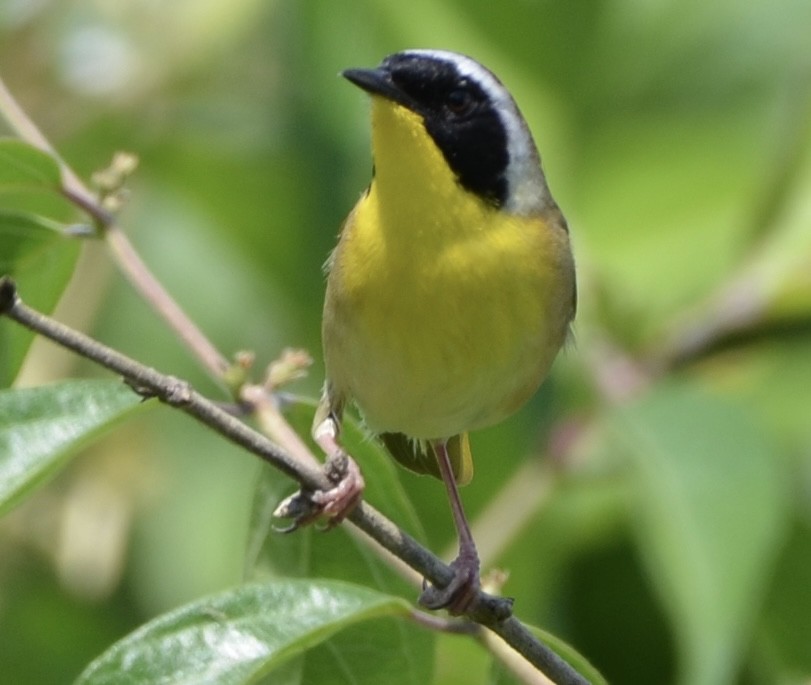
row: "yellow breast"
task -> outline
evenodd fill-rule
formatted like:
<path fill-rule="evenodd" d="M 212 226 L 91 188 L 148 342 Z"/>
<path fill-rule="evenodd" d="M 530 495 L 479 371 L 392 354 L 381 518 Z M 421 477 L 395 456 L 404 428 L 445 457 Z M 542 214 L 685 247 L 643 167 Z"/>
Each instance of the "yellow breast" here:
<path fill-rule="evenodd" d="M 373 431 L 397 431 L 416 438 L 439 439 L 499 421 L 526 401 L 542 381 L 565 338 L 574 299 L 573 267 L 566 230 L 551 217 L 509 215 L 460 188 L 416 114 L 379 98 L 373 98 L 373 142 L 376 171 L 375 179 L 348 219 L 333 257 L 328 281 L 323 326 L 327 376 L 335 394 L 356 401 Z"/>

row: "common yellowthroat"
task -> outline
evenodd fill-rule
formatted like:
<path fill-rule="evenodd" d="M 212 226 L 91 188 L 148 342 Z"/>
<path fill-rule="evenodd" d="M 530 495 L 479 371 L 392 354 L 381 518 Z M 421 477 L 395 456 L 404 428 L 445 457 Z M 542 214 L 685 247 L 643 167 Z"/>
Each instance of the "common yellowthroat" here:
<path fill-rule="evenodd" d="M 338 437 L 344 405 L 354 400 L 370 430 L 379 437 L 394 457 L 408 468 L 440 477 L 446 485 L 459 540 L 459 555 L 453 563 L 454 581 L 444 588 L 427 587 L 419 600 L 427 607 L 463 611 L 479 588 L 479 560 L 456 487 L 473 476 L 467 432 L 499 422 L 522 406 L 539 387 L 566 338 L 576 305 L 575 273 L 566 222 L 549 191 L 532 136 L 511 94 L 489 70 L 467 56 L 440 50 L 408 50 L 387 56 L 377 68 L 345 70 L 342 76 L 371 95 L 372 144 L 374 169 L 372 181 L 346 220 L 329 261 L 322 330 L 326 372 L 325 389 L 314 426 L 314 436 L 330 457 L 341 454 Z M 357 473 L 355 483 L 345 488 L 343 499 L 326 507 L 336 516 L 356 500 L 362 481 Z"/>

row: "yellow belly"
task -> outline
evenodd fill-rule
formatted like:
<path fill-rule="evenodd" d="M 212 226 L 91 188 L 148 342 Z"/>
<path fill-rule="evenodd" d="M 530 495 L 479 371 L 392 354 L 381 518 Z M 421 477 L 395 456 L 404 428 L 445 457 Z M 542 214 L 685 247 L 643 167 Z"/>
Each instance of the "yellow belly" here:
<path fill-rule="evenodd" d="M 453 213 L 424 213 L 420 222 L 420 207 L 404 206 L 382 214 L 375 186 L 350 215 L 333 258 L 328 281 L 323 326 L 327 378 L 336 396 L 356 401 L 373 432 L 396 431 L 420 439 L 443 438 L 497 422 L 519 408 L 538 388 L 564 340 L 573 311 L 574 287 L 573 267 L 566 231 L 537 217 L 508 216 L 481 202 L 471 202 Z M 401 212 L 410 211 L 411 224 L 402 227 Z"/>

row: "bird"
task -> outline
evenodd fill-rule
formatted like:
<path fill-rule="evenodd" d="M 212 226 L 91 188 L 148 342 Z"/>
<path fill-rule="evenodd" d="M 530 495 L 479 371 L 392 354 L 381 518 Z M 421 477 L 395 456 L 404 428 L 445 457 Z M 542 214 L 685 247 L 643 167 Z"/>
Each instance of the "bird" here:
<path fill-rule="evenodd" d="M 541 385 L 569 334 L 577 299 L 574 262 L 566 220 L 550 192 L 533 137 L 511 93 L 491 71 L 467 55 L 444 50 L 408 49 L 386 56 L 378 67 L 345 69 L 341 75 L 371 96 L 372 180 L 342 225 L 336 246 L 327 260 L 322 326 L 325 383 L 312 434 L 329 459 L 348 460 L 339 440 L 344 409 L 353 402 L 366 425 L 399 463 L 414 471 L 439 477 L 445 484 L 460 548 L 450 567 L 454 577 L 444 588 L 425 583 L 418 601 L 427 608 L 463 614 L 480 588 L 480 561 L 458 490 L 473 477 L 469 432 L 501 422 L 527 402 Z M 345 480 L 321 503 L 331 517 L 340 520 L 359 500 L 363 485 L 361 471 L 350 461 Z"/>

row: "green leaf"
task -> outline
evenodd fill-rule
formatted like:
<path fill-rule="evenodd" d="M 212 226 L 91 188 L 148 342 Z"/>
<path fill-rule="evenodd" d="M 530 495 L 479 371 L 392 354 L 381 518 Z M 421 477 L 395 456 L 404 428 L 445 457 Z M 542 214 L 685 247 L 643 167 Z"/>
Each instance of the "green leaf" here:
<path fill-rule="evenodd" d="M 337 634 L 306 654 L 300 665 L 301 670 L 300 683 L 316 683 L 323 685 L 418 685 L 431 682 L 435 662 L 433 648 L 435 636 L 424 628 L 412 622 L 388 617 L 353 626 Z M 275 679 L 270 678 L 267 685 L 276 685 Z"/>
<path fill-rule="evenodd" d="M 681 683 L 716 685 L 732 682 L 741 662 L 778 548 L 783 539 L 789 498 L 788 485 L 782 474 L 778 451 L 747 412 L 684 386 L 664 385 L 617 412 L 615 429 L 620 431 L 636 475 L 635 520 L 641 552 L 674 627 L 681 659 Z"/>
<path fill-rule="evenodd" d="M 141 398 L 121 382 L 105 380 L 80 380 L 29 389 L 0 391 L 0 514 L 5 512 L 24 496 L 56 473 L 79 448 L 141 405 Z"/>
<path fill-rule="evenodd" d="M 43 243 L 62 238 L 62 226 L 56 222 L 32 214 L 7 210 L 0 210 L 0 245 L 3 249 L 0 253 L 0 273 L 14 275 L 14 270 L 27 266 L 37 258 L 37 251 Z"/>
<path fill-rule="evenodd" d="M 371 619 L 386 616 L 406 616 L 409 606 L 400 599 L 347 583 L 332 581 L 279 580 L 274 582 L 247 584 L 195 602 L 168 613 L 146 624 L 117 643 L 89 665 L 74 685 L 116 685 L 125 681 L 130 685 L 183 684 L 241 685 L 256 682 L 259 678 L 342 630 Z"/>
<path fill-rule="evenodd" d="M 0 190 L 7 188 L 58 189 L 61 183 L 61 173 L 57 162 L 53 156 L 20 140 L 13 138 L 0 138 Z"/>
<path fill-rule="evenodd" d="M 79 241 L 71 239 L 62 233 L 59 225 L 49 220 L 29 214 L 0 210 L 0 275 L 11 275 L 16 281 L 19 293 L 26 303 L 41 311 L 50 312 L 58 301 L 72 274 L 79 252 Z M 33 339 L 33 334 L 7 319 L 0 318 L 0 388 L 9 386 L 18 372 L 27 351 Z"/>

